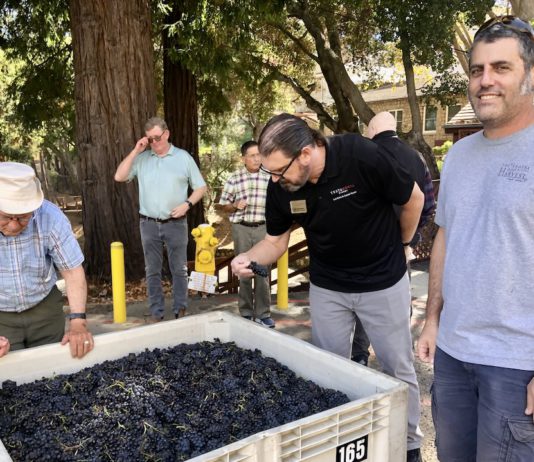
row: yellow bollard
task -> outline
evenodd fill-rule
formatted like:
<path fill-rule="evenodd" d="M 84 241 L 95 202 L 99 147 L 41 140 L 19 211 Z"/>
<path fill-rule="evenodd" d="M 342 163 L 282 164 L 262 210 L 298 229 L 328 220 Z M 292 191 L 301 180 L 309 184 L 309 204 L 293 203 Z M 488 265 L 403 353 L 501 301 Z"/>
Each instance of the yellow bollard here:
<path fill-rule="evenodd" d="M 280 309 L 288 309 L 288 251 L 286 250 L 284 254 L 278 259 L 277 264 L 277 307 Z"/>
<path fill-rule="evenodd" d="M 125 284 L 124 253 L 124 248 L 122 242 L 112 242 L 111 247 L 112 293 L 113 297 L 113 313 L 114 323 L 122 323 L 126 322 L 126 307 Z"/>

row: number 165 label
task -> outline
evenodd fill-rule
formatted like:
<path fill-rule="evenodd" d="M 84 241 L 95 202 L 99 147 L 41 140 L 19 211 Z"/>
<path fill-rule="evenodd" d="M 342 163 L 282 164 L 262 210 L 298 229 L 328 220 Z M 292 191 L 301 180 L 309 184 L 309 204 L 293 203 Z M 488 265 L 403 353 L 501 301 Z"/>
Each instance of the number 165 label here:
<path fill-rule="evenodd" d="M 336 452 L 336 462 L 358 462 L 362 461 L 367 460 L 368 452 L 368 434 L 360 438 L 346 443 L 337 447 Z"/>

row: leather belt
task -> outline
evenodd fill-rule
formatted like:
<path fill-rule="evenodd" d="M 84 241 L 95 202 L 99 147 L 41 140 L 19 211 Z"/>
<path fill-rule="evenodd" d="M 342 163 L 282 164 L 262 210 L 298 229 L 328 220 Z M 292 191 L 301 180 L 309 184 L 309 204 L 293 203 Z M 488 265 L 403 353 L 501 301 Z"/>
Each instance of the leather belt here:
<path fill-rule="evenodd" d="M 140 218 L 145 219 L 149 221 L 153 221 L 159 223 L 166 223 L 172 221 L 177 221 L 182 219 L 182 217 L 178 218 L 171 217 L 171 218 L 166 219 L 162 219 L 150 217 L 146 216 L 142 214 L 138 214 L 140 215 Z"/>
<path fill-rule="evenodd" d="M 255 222 L 247 222 L 243 221 L 238 224 L 240 224 L 247 227 L 257 227 L 261 226 L 265 224 L 265 221 Z"/>

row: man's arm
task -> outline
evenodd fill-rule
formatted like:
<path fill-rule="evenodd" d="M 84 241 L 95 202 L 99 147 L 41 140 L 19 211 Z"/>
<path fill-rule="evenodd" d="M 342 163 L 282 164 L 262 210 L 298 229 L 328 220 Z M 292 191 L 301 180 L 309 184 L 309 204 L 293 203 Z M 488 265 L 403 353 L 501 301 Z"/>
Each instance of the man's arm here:
<path fill-rule="evenodd" d="M 277 261 L 284 253 L 287 249 L 290 235 L 290 229 L 279 236 L 272 236 L 267 234 L 263 240 L 259 242 L 248 251 L 237 256 L 233 259 L 231 265 L 233 273 L 239 277 L 248 278 L 255 274 L 248 267 L 252 260 L 261 265 L 269 265 Z"/>
<path fill-rule="evenodd" d="M 115 181 L 119 182 L 123 182 L 127 181 L 129 175 L 134 161 L 137 156 L 147 148 L 148 144 L 148 137 L 144 137 L 137 141 L 136 145 L 132 151 L 127 155 L 119 165 L 117 169 L 114 177 Z"/>
<path fill-rule="evenodd" d="M 194 190 L 188 198 L 187 200 L 193 205 L 200 201 L 207 190 L 207 186 L 203 186 Z M 171 211 L 171 216 L 174 218 L 178 218 L 186 215 L 190 208 L 188 203 L 184 202 L 176 207 Z"/>
<path fill-rule="evenodd" d="M 61 270 L 60 272 L 65 281 L 67 296 L 69 303 L 71 313 L 85 313 L 87 296 L 87 285 L 84 271 L 82 266 L 67 270 Z M 81 358 L 94 348 L 94 342 L 92 334 L 87 329 L 87 321 L 84 319 L 73 319 L 69 321 L 69 329 L 65 334 L 61 342 L 62 346 L 69 342 L 71 356 Z"/>
<path fill-rule="evenodd" d="M 445 243 L 445 229 L 440 227 L 436 235 L 431 254 L 428 290 L 428 297 L 426 309 L 426 317 L 425 324 L 418 341 L 417 350 L 420 359 L 425 362 L 432 362 L 434 358 L 440 316 L 443 306 L 442 285 L 445 257 L 446 244 Z"/>
<path fill-rule="evenodd" d="M 399 221 L 401 232 L 402 243 L 410 242 L 415 234 L 423 206 L 424 202 L 424 196 L 416 182 L 414 184 L 411 195 L 408 201 L 400 207 Z"/>

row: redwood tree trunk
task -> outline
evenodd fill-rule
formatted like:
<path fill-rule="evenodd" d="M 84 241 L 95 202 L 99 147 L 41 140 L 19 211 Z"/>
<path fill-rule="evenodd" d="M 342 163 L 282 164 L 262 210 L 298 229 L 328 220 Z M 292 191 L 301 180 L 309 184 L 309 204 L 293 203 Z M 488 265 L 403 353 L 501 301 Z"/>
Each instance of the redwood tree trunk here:
<path fill-rule="evenodd" d="M 166 28 L 163 32 L 163 87 L 165 119 L 168 125 L 170 133 L 170 141 L 176 146 L 189 152 L 199 167 L 198 120 L 198 106 L 195 76 L 179 62 L 172 60 L 170 51 L 174 45 L 173 37 L 169 37 Z M 188 221 L 189 231 L 200 224 L 205 222 L 204 210 L 202 200 L 188 212 Z M 188 260 L 195 260 L 195 243 L 190 237 L 188 248 Z M 176 7 L 168 19 L 172 23 L 178 21 L 181 17 L 181 13 Z"/>
<path fill-rule="evenodd" d="M 156 104 L 151 26 L 150 0 L 109 1 L 105 0 L 70 0 L 70 7 L 75 77 L 76 141 L 81 163 L 81 180 L 86 267 L 87 275 L 97 279 L 107 279 L 110 274 L 110 245 L 114 240 L 123 242 L 125 250 L 126 275 L 134 280 L 144 276 L 144 263 L 138 224 L 138 192 L 134 183 L 126 184 L 116 183 L 113 178 L 117 166 L 142 135 L 144 122 L 155 114 Z"/>

